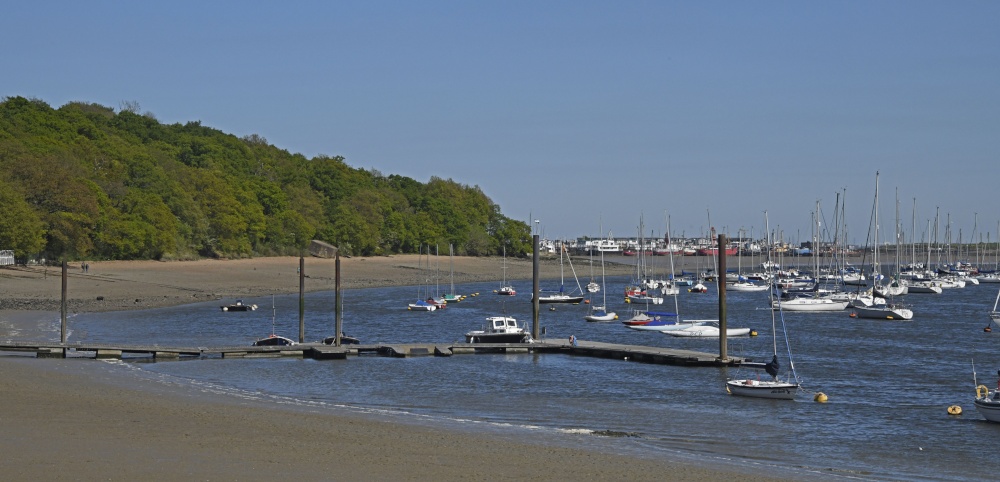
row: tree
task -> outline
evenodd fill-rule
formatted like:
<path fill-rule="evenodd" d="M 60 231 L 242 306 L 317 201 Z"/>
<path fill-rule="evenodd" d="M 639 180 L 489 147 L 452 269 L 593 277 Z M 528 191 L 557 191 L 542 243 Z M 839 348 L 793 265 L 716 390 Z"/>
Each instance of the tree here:
<path fill-rule="evenodd" d="M 6 182 L 0 181 L 0 249 L 10 249 L 14 251 L 16 257 L 23 258 L 41 252 L 45 244 L 45 229 L 44 224 L 38 215 L 17 191 Z"/>

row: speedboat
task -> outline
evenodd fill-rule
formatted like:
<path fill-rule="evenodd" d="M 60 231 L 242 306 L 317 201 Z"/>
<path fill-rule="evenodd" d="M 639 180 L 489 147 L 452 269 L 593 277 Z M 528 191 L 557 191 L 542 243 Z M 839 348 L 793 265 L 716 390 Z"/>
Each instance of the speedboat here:
<path fill-rule="evenodd" d="M 531 334 L 523 327 L 518 326 L 515 318 L 504 316 L 495 316 L 491 317 L 487 317 L 487 321 L 481 330 L 470 331 L 465 335 L 467 343 L 530 343 L 532 340 Z"/>

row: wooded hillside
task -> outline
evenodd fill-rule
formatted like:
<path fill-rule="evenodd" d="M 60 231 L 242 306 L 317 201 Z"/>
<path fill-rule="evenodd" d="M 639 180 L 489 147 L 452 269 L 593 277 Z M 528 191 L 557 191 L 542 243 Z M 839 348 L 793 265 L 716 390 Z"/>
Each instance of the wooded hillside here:
<path fill-rule="evenodd" d="M 151 113 L 139 114 L 137 105 L 126 103 L 118 112 L 102 105 L 73 102 L 56 109 L 37 99 L 10 97 L 0 102 L 0 249 L 14 249 L 17 259 L 184 259 L 198 257 L 242 257 L 277 254 L 298 254 L 315 238 L 339 246 L 345 254 L 374 255 L 417 252 L 421 245 L 439 245 L 444 253 L 451 243 L 458 254 L 479 255 L 499 254 L 503 242 L 509 255 L 520 256 L 531 250 L 528 224 L 507 218 L 481 189 L 432 176 L 426 184 L 411 178 L 348 166 L 342 157 L 318 156 L 310 159 L 274 147 L 258 134 L 240 138 L 197 123 L 162 125 Z"/>

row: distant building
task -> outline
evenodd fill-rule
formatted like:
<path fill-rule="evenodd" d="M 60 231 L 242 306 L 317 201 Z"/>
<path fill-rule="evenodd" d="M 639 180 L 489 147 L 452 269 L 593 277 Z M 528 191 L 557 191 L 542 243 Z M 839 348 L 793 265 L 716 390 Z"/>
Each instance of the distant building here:
<path fill-rule="evenodd" d="M 0 250 L 0 266 L 13 265 L 15 264 L 14 257 L 14 252 L 11 250 Z"/>

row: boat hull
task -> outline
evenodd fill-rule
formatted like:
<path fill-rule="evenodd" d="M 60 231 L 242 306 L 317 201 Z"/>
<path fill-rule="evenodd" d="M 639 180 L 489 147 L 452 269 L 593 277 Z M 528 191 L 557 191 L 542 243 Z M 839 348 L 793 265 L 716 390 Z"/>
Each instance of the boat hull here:
<path fill-rule="evenodd" d="M 573 304 L 577 304 L 583 301 L 584 297 L 582 296 L 561 296 L 558 295 L 554 296 L 540 296 L 538 300 L 539 304 L 551 304 L 556 303 Z"/>
<path fill-rule="evenodd" d="M 618 317 L 616 313 L 610 312 L 612 313 L 598 314 L 591 314 L 584 317 L 586 321 L 591 322 L 609 322 L 617 320 Z"/>
<path fill-rule="evenodd" d="M 530 334 L 526 333 L 466 333 L 466 343 L 527 343 L 530 338 Z"/>
<path fill-rule="evenodd" d="M 1000 401 L 997 401 L 986 398 L 978 398 L 974 400 L 974 404 L 977 410 L 987 421 L 1000 423 Z"/>
<path fill-rule="evenodd" d="M 855 307 L 854 311 L 859 318 L 890 320 L 911 320 L 913 317 L 913 311 L 905 308 L 895 308 L 884 306 L 873 306 L 871 307 Z"/>
<path fill-rule="evenodd" d="M 774 381 L 746 379 L 744 380 L 731 380 L 727 382 L 727 389 L 732 395 L 757 398 L 783 400 L 793 400 L 799 389 L 797 384 L 778 381 Z"/>
<path fill-rule="evenodd" d="M 845 310 L 849 302 L 847 301 L 836 301 L 824 299 L 814 299 L 800 298 L 781 302 L 776 302 L 772 303 L 772 309 L 781 309 L 785 311 L 841 311 Z"/>
<path fill-rule="evenodd" d="M 702 338 L 719 338 L 721 330 L 717 327 L 709 325 L 698 325 L 693 327 L 677 330 L 672 330 L 662 331 L 666 334 L 677 337 Z M 751 328 L 731 328 L 726 331 L 726 337 L 743 336 L 747 336 L 751 333 Z"/>

